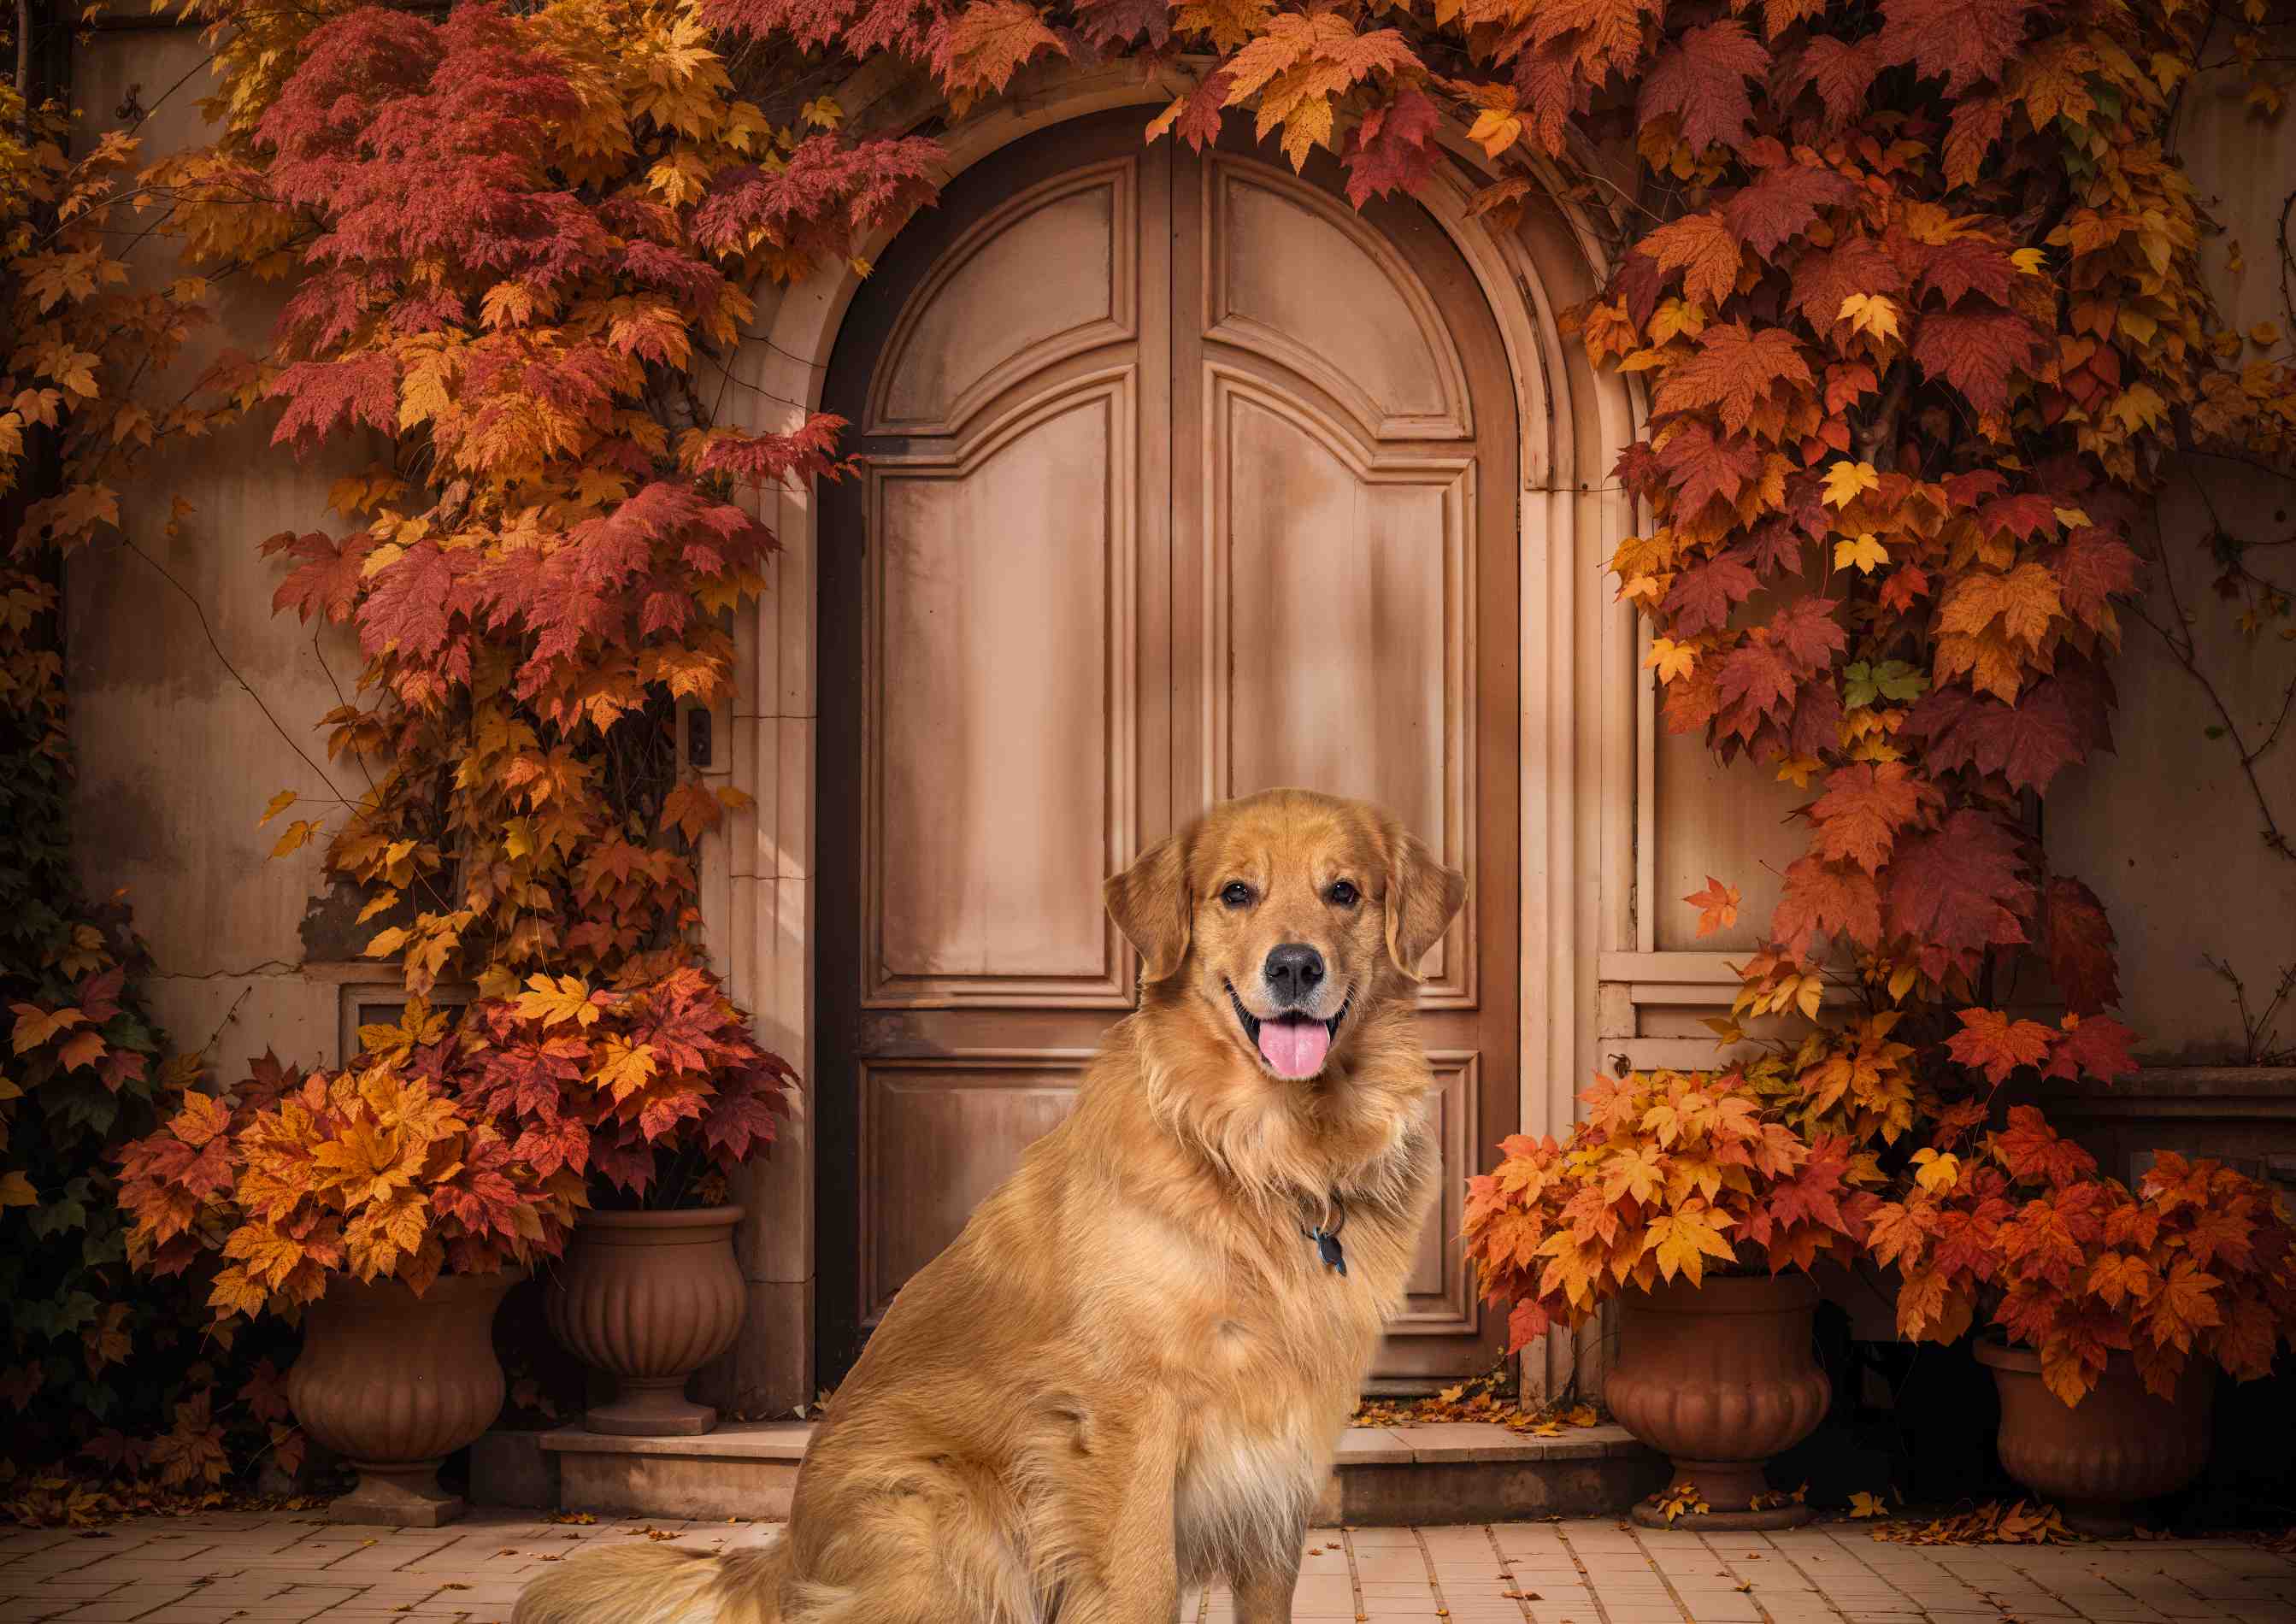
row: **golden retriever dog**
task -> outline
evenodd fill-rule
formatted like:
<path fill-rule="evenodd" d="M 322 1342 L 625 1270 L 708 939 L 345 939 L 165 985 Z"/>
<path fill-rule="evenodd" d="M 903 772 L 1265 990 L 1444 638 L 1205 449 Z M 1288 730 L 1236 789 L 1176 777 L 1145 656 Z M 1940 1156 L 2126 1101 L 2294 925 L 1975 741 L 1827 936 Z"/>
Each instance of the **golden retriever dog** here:
<path fill-rule="evenodd" d="M 1276 790 L 1223 804 L 1105 883 L 1106 906 L 1143 960 L 1139 1008 L 1111 1029 L 1087 1069 L 1072 1115 L 1034 1145 L 948 1248 L 906 1284 L 829 1406 L 801 1465 L 788 1529 L 771 1546 L 716 1558 L 637 1541 L 581 1555 L 526 1589 L 514 1624 L 1171 1624 L 1185 1589 L 1225 1578 L 1245 1624 L 1288 1621 L 1308 1519 L 1428 1217 L 1439 1163 L 1423 1105 L 1432 1079 L 1413 1024 L 1417 965 L 1459 910 L 1466 883 L 1390 816 L 1365 805 L 1300 790 Z"/>

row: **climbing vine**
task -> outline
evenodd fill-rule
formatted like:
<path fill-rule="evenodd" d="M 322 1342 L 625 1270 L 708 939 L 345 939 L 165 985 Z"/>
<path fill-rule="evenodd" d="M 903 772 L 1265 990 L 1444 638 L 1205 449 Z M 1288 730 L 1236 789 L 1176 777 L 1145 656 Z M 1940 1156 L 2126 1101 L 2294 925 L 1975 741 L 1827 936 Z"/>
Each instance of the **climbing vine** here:
<path fill-rule="evenodd" d="M 332 524 L 297 535 L 213 537 L 280 559 L 276 611 L 355 633 L 365 666 L 325 741 L 362 787 L 342 800 L 275 800 L 281 854 L 316 841 L 412 996 L 469 989 L 431 1044 L 395 1044 L 361 1063 L 443 1076 L 546 1009 L 724 1006 L 697 941 L 696 843 L 741 803 L 678 765 L 677 713 L 734 695 L 734 619 L 767 589 L 775 545 L 759 497 L 786 484 L 840 477 L 836 418 L 750 398 L 738 365 L 761 286 L 857 252 L 932 196 L 942 154 L 930 134 L 849 118 L 837 92 L 860 69 L 929 81 L 955 119 L 1052 59 L 1152 62 L 1186 86 L 1144 134 L 1201 146 L 1236 117 L 1296 165 L 1327 149 L 1357 203 L 1426 183 L 1452 127 L 1481 153 L 1478 216 L 1567 207 L 1611 252 L 1603 285 L 1568 319 L 1593 359 L 1635 378 L 1648 411 L 1614 473 L 1641 517 L 1611 567 L 1648 627 L 1666 726 L 1808 791 L 1808 836 L 1738 999 L 1726 1038 L 1788 1028 L 1761 1075 L 1808 1136 L 1855 1139 L 1866 1179 L 1972 1097 L 1954 1078 L 2126 1070 L 2113 933 L 2091 888 L 2050 865 L 2031 807 L 2111 739 L 2111 661 L 2141 579 L 2141 511 L 2179 448 L 2288 465 L 2296 388 L 2278 331 L 2231 332 L 2214 316 L 2197 256 L 2209 226 L 2165 138 L 2217 14 L 2163 0 L 1766 0 L 1760 6 L 1632 0 L 1318 0 L 1297 10 L 1254 0 L 568 0 L 415 12 L 332 1 L 189 0 L 212 53 L 211 144 L 144 167 L 127 135 L 71 156 L 69 127 L 18 103 L 0 160 L 45 188 L 6 227 L 6 294 L 17 325 L 0 381 L 0 483 L 18 482 L 16 556 L 52 561 L 121 528 L 131 459 L 149 444 L 257 415 L 284 457 L 324 445 L 373 461 L 334 487 Z M 585 1043 L 550 1086 L 608 1089 L 624 1156 L 738 1080 L 743 1143 L 765 1136 L 781 1063 L 717 1028 L 706 1056 Z M 134 1046 L 62 948 L 27 942 L 12 1091 Z M 151 403 L 142 382 L 195 321 L 216 278 L 279 278 L 293 289 L 265 353 L 223 356 L 186 400 Z M 181 246 L 186 274 L 156 288 L 130 279 L 94 223 L 135 208 Z M 2259 118 L 2279 111 L 2264 15 L 2254 0 L 2233 35 Z M 587 1174 L 586 1134 L 501 1138 Z M 1709 930 L 1734 923 L 1741 893 L 1718 881 L 1693 898 Z M 2041 993 L 2036 964 L 2067 1013 L 2046 1026 L 2008 1011 Z M 1848 987 L 1863 1008 L 1849 1021 L 1817 1021 L 1827 989 Z M 1 1198 L 45 1212 L 65 1193 L 36 1182 Z M 27 573 L 21 628 L 53 609 Z"/>

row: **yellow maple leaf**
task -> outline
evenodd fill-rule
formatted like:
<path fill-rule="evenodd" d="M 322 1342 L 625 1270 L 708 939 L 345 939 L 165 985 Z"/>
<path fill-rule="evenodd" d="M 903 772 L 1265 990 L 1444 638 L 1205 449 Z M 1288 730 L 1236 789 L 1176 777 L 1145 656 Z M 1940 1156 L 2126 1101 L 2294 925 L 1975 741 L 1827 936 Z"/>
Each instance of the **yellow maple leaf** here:
<path fill-rule="evenodd" d="M 1886 1516 L 1887 1511 L 1886 1505 L 1879 1494 L 1863 1490 L 1852 1492 L 1850 1515 L 1854 1520 Z"/>
<path fill-rule="evenodd" d="M 1734 1257 L 1734 1249 L 1721 1234 L 1733 1221 L 1726 1215 L 1716 1213 L 1701 1202 L 1692 1201 L 1673 1212 L 1662 1214 L 1650 1223 L 1644 1243 L 1644 1254 L 1655 1257 L 1660 1275 L 1670 1283 L 1678 1273 L 1694 1285 L 1702 1282 L 1703 1259 L 1709 1256 L 1730 1262 Z"/>
<path fill-rule="evenodd" d="M 1863 532 L 1855 537 L 1837 542 L 1833 554 L 1833 566 L 1837 569 L 1855 568 L 1862 574 L 1871 574 L 1874 569 L 1889 562 L 1890 554 L 1872 532 Z"/>
<path fill-rule="evenodd" d="M 1469 139 L 1480 145 L 1489 158 L 1496 159 L 1515 144 L 1521 135 L 1523 127 L 1521 119 L 1510 110 L 1486 108 L 1481 111 L 1469 131 Z"/>
<path fill-rule="evenodd" d="M 1844 298 L 1838 311 L 1837 319 L 1851 322 L 1854 331 L 1866 332 L 1880 340 L 1894 340 L 1900 336 L 1901 331 L 1896 305 L 1887 296 L 1854 293 Z"/>
<path fill-rule="evenodd" d="M 1960 1168 L 1958 1156 L 1949 1152 L 1941 1152 L 1931 1148 L 1924 1148 L 1915 1152 L 1915 1180 L 1922 1188 L 1939 1194 L 1950 1193 L 1957 1182 Z"/>
<path fill-rule="evenodd" d="M 211 1287 L 209 1304 L 225 1314 L 242 1313 L 251 1316 L 261 1313 L 271 1295 L 249 1276 L 242 1267 L 232 1265 L 218 1271 Z"/>
<path fill-rule="evenodd" d="M 596 1085 L 610 1089 L 617 1104 L 647 1083 L 657 1070 L 652 1046 L 644 1043 L 633 1044 L 619 1035 L 609 1036 L 601 1047 L 599 1061 L 589 1079 Z"/>
<path fill-rule="evenodd" d="M 22 1054 L 46 1043 L 62 1032 L 86 1021 L 86 1014 L 75 1006 L 49 1011 L 29 1003 L 20 1002 L 10 1005 L 17 1018 L 12 1029 L 12 1046 L 14 1054 Z"/>
<path fill-rule="evenodd" d="M 1670 683 L 1693 670 L 1696 662 L 1696 650 L 1693 645 L 1660 636 L 1653 638 L 1651 647 L 1643 662 L 1644 668 L 1656 668 L 1661 683 Z"/>
<path fill-rule="evenodd" d="M 1838 509 L 1846 507 L 1864 492 L 1879 488 L 1880 475 L 1871 462 L 1851 462 L 1844 458 L 1831 464 L 1824 477 L 1823 488 L 1824 501 Z"/>
<path fill-rule="evenodd" d="M 538 1020 L 546 1028 L 571 1020 L 582 1026 L 590 1026 L 599 1019 L 601 1011 L 592 1000 L 589 987 L 579 978 L 570 975 L 554 978 L 538 972 L 528 979 L 527 988 L 517 998 L 516 1010 L 520 1019 Z"/>

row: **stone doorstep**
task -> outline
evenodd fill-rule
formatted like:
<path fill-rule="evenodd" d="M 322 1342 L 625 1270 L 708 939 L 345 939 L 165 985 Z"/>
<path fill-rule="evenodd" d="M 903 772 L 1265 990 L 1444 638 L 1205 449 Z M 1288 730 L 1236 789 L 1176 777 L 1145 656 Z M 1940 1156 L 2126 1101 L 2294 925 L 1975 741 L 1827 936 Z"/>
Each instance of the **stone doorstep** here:
<path fill-rule="evenodd" d="M 1449 1423 L 1349 1430 L 1341 1438 L 1333 1472 L 1314 1513 L 1319 1524 L 1409 1526 L 1622 1513 L 1668 1480 L 1664 1460 L 1615 1425 L 1573 1429 L 1552 1438 L 1525 1436 L 1494 1424 Z M 471 1499 L 476 1504 L 686 1518 L 785 1519 L 811 1427 L 810 1423 L 726 1423 L 710 1433 L 689 1437 L 633 1437 L 591 1433 L 579 1428 L 489 1433 L 473 1450 Z"/>

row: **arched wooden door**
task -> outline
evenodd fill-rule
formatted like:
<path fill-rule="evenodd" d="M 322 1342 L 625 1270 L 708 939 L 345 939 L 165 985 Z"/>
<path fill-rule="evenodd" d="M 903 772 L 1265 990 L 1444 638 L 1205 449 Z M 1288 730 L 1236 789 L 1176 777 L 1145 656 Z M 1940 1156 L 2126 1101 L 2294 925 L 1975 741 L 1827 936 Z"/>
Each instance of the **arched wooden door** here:
<path fill-rule="evenodd" d="M 1201 154 L 1144 140 L 1136 111 L 1060 125 L 966 172 L 885 254 L 846 320 L 824 387 L 865 471 L 821 492 L 816 1003 L 821 1369 L 835 1381 L 892 1297 L 1067 1107 L 1084 1056 L 1132 1001 L 1137 962 L 1100 907 L 1102 877 L 1213 800 L 1286 783 L 1371 798 L 1390 807 L 1471 876 L 1471 907 L 1427 964 L 1423 1027 L 1435 1072 L 1446 1191 L 1379 1373 L 1394 1378 L 1466 1374 L 1488 1366 L 1501 1326 L 1476 1303 L 1457 1241 L 1464 1184 L 1483 1147 L 1516 1127 L 1518 1091 L 1517 416 L 1500 335 L 1476 281 L 1439 226 L 1415 204 L 1375 205 L 1358 216 L 1312 163 L 1305 180 L 1240 144 Z"/>

